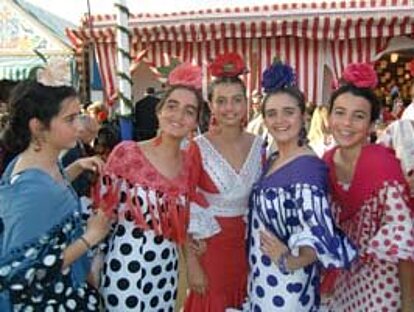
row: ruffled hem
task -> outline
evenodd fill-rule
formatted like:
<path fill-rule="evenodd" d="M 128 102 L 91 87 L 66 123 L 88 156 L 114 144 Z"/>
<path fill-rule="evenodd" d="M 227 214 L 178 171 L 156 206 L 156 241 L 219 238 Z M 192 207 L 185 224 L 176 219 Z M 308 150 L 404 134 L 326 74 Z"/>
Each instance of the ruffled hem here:
<path fill-rule="evenodd" d="M 214 216 L 209 212 L 208 208 L 203 208 L 196 204 L 192 203 L 190 207 L 190 220 L 188 230 L 189 233 L 192 234 L 194 239 L 205 239 L 213 236 L 221 232 L 221 228 L 218 222 Z"/>
<path fill-rule="evenodd" d="M 240 311 L 246 295 L 245 291 L 241 290 L 233 292 L 231 297 L 224 295 L 226 294 L 212 293 L 208 292 L 204 295 L 199 295 L 191 291 L 185 303 L 184 312 L 213 312 L 236 311 Z"/>

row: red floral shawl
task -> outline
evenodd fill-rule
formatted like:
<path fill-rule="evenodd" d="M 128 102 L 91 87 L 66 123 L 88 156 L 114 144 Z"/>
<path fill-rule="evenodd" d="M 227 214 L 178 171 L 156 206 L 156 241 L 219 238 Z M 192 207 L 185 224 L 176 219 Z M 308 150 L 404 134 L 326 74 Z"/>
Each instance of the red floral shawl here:
<path fill-rule="evenodd" d="M 339 183 L 336 174 L 334 161 L 334 157 L 337 147 L 334 148 L 326 153 L 323 158 L 329 167 L 329 176 L 330 190 L 334 201 L 342 207 L 339 222 L 341 223 L 352 218 L 359 210 L 363 205 L 365 201 L 374 196 L 381 190 L 385 182 L 397 183 L 406 187 L 408 192 L 408 186 L 403 174 L 399 160 L 395 156 L 393 150 L 377 144 L 368 144 L 363 147 L 359 156 L 349 190 L 344 190 Z"/>
<path fill-rule="evenodd" d="M 329 168 L 329 181 L 330 191 L 334 202 L 342 208 L 339 217 L 339 225 L 343 222 L 350 220 L 359 212 L 359 210 L 369 198 L 376 196 L 383 187 L 386 182 L 395 183 L 406 186 L 406 194 L 409 194 L 408 185 L 404 177 L 399 160 L 395 156 L 393 150 L 384 146 L 375 144 L 368 144 L 363 147 L 359 156 L 351 183 L 350 187 L 347 191 L 340 185 L 336 175 L 334 160 L 335 153 L 338 147 L 336 147 L 325 153 L 323 157 Z M 339 270 L 332 269 L 325 272 L 321 287 L 321 293 L 328 293 L 333 289 Z M 407 202 L 409 201 L 407 195 Z"/>
<path fill-rule="evenodd" d="M 109 157 L 104 169 L 103 175 L 98 183 L 92 188 L 92 196 L 94 204 L 110 216 L 114 215 L 117 205 L 121 202 L 126 204 L 125 216 L 116 215 L 115 217 L 129 217 L 141 228 L 145 230 L 150 229 L 154 230 L 157 235 L 161 235 L 180 244 L 185 242 L 189 217 L 189 203 L 192 191 L 190 184 L 188 153 L 184 153 L 184 168 L 177 177 L 170 179 L 164 176 L 151 164 L 135 141 L 124 141 L 114 149 Z M 146 195 L 145 201 L 150 204 L 149 191 L 154 190 L 156 195 L 155 202 L 148 205 L 151 223 L 146 223 L 141 207 L 142 202 L 136 198 L 138 187 L 144 188 Z M 124 181 L 134 190 L 125 193 L 120 191 L 121 186 Z M 105 186 L 106 192 L 102 194 L 102 182 Z M 180 198 L 185 197 L 185 204 Z"/>

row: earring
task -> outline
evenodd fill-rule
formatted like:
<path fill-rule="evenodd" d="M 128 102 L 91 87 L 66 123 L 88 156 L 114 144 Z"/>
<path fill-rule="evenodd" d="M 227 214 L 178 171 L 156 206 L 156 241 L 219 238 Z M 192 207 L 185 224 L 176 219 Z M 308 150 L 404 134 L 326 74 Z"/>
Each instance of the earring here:
<path fill-rule="evenodd" d="M 38 137 L 34 137 L 32 142 L 33 144 L 33 150 L 36 152 L 40 152 L 42 148 L 41 145 L 40 139 Z"/>
<path fill-rule="evenodd" d="M 304 125 L 303 125 L 299 133 L 298 142 L 298 146 L 302 146 L 307 144 L 308 143 L 307 136 L 307 132 Z"/>
<path fill-rule="evenodd" d="M 212 112 L 211 114 L 209 124 L 208 131 L 214 135 L 218 134 L 220 132 L 220 128 L 219 128 L 217 120 L 214 114 Z"/>
<path fill-rule="evenodd" d="M 159 146 L 162 142 L 162 132 L 161 129 L 155 138 L 154 137 L 153 143 L 152 141 L 153 146 Z"/>
<path fill-rule="evenodd" d="M 191 130 L 188 134 L 187 138 L 188 136 L 188 141 L 192 141 L 193 140 L 195 135 L 194 134 L 195 131 L 198 131 L 196 130 Z"/>
<path fill-rule="evenodd" d="M 242 117 L 241 122 L 241 129 L 243 129 L 247 127 L 248 121 L 247 114 L 246 114 Z"/>

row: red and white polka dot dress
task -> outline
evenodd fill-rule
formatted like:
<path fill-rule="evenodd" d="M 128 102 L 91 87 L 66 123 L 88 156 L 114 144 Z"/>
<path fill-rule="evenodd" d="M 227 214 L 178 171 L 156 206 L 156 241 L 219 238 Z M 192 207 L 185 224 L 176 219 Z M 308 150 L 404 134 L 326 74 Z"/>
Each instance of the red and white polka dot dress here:
<path fill-rule="evenodd" d="M 349 271 L 342 271 L 336 281 L 332 296 L 328 300 L 329 311 L 346 312 L 367 311 L 371 312 L 399 311 L 401 303 L 398 273 L 398 261 L 402 259 L 414 259 L 414 241 L 413 216 L 404 199 L 403 186 L 397 184 L 386 183 L 377 195 L 367 200 L 356 215 L 352 219 L 339 225 L 348 236 L 359 248 L 359 259 L 355 261 Z M 339 206 L 333 206 L 335 214 L 340 212 Z"/>

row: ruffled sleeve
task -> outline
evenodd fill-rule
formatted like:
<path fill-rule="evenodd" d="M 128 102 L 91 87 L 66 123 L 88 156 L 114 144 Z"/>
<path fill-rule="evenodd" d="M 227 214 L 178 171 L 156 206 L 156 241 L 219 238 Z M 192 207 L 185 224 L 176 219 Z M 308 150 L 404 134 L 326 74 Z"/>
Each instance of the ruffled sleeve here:
<path fill-rule="evenodd" d="M 302 189 L 295 192 L 300 196 L 296 201 L 299 211 L 298 220 L 301 224 L 297 231 L 290 236 L 288 242 L 288 246 L 293 255 L 298 255 L 300 247 L 308 246 L 314 249 L 320 263 L 326 268 L 332 268 L 349 267 L 351 261 L 355 258 L 357 253 L 351 242 L 334 225 L 330 209 L 325 192 L 314 186 L 305 185 L 301 186 L 297 185 L 296 188 Z M 285 205 L 290 204 L 286 201 Z"/>
<path fill-rule="evenodd" d="M 404 186 L 395 183 L 385 186 L 382 194 L 385 203 L 383 216 L 380 222 L 381 225 L 376 234 L 371 238 L 366 251 L 366 256 L 373 256 L 386 261 L 397 262 L 401 259 L 407 260 L 408 259 L 414 260 L 414 240 L 413 217 L 412 213 L 407 204 L 408 200 L 404 190 Z"/>
<path fill-rule="evenodd" d="M 221 227 L 215 217 L 210 213 L 209 209 L 202 207 L 195 203 L 191 203 L 190 208 L 190 219 L 188 231 L 191 235 L 192 234 L 194 239 L 205 239 L 213 236 L 217 234 L 221 231 Z"/>
<path fill-rule="evenodd" d="M 211 214 L 208 208 L 208 203 L 204 196 L 200 191 L 200 189 L 213 193 L 218 193 L 218 190 L 208 175 L 203 169 L 201 155 L 198 145 L 194 142 L 192 142 L 189 147 L 188 151 L 189 159 L 191 163 L 190 184 L 191 191 L 190 192 L 190 219 L 188 231 L 196 239 L 206 239 L 220 232 L 221 228 L 215 217 Z"/>

